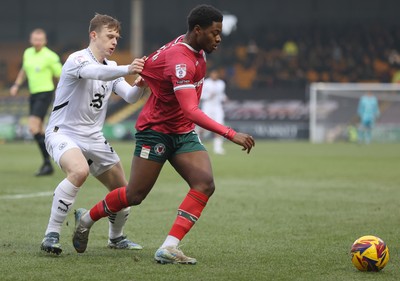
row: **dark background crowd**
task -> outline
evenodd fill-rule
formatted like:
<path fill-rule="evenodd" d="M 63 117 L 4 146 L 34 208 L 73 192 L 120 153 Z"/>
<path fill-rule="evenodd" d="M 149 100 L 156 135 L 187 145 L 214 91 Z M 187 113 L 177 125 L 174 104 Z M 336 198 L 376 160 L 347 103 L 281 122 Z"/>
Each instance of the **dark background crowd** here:
<path fill-rule="evenodd" d="M 288 87 L 303 88 L 310 82 L 391 82 L 399 66 L 400 34 L 398 27 L 378 25 L 363 26 L 355 25 L 342 27 L 327 26 L 323 27 L 317 26 L 311 26 L 288 28 L 260 29 L 257 36 L 248 37 L 246 41 L 229 44 L 219 57 L 215 56 L 214 65 L 223 69 L 226 78 L 232 87 L 244 89 L 259 88 Z"/>

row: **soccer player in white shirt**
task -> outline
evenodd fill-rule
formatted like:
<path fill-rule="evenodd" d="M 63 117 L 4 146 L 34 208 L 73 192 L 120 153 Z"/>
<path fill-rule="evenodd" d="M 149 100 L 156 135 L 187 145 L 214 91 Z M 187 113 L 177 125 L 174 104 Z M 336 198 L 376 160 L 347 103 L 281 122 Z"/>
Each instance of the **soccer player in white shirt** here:
<path fill-rule="evenodd" d="M 90 173 L 95 177 L 110 191 L 127 184 L 124 172 L 119 157 L 104 137 L 102 131 L 106 115 L 108 101 L 112 91 L 130 103 L 134 103 L 142 96 L 143 90 L 136 85 L 131 87 L 122 76 L 141 73 L 144 63 L 144 58 L 136 59 L 129 65 L 118 66 L 116 62 L 108 60 L 116 48 L 120 33 L 121 26 L 119 21 L 107 15 L 96 14 L 90 22 L 89 31 L 90 42 L 88 48 L 76 52 L 70 55 L 63 66 L 61 75 L 56 92 L 54 104 L 49 120 L 45 135 L 46 147 L 49 153 L 54 160 L 66 174 L 66 178 L 59 183 L 54 192 L 49 222 L 41 246 L 42 251 L 58 255 L 63 251 L 59 241 L 62 224 L 70 211 L 75 200 L 78 192 Z M 110 222 L 108 247 L 122 249 L 141 249 L 141 246 L 127 239 L 123 232 L 124 225 L 130 210 L 126 208 L 109 218 Z M 143 85 L 143 81 L 139 78 L 134 82 Z"/>
<path fill-rule="evenodd" d="M 208 78 L 204 81 L 201 99 L 201 108 L 204 113 L 219 123 L 224 125 L 224 114 L 223 103 L 227 101 L 227 97 L 225 93 L 226 84 L 223 80 L 219 78 L 219 74 L 217 70 L 212 70 L 210 73 Z M 213 143 L 213 147 L 214 153 L 219 154 L 224 154 L 225 152 L 223 148 L 223 137 L 222 137 L 214 133 Z"/>

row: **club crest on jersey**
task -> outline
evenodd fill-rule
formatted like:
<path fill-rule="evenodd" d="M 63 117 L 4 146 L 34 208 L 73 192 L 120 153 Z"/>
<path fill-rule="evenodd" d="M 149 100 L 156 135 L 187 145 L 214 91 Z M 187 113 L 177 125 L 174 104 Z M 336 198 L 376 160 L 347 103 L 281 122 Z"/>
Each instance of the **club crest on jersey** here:
<path fill-rule="evenodd" d="M 68 144 L 67 142 L 61 142 L 63 143 L 59 144 L 59 147 L 58 147 L 60 151 L 64 149 Z"/>
<path fill-rule="evenodd" d="M 163 155 L 165 153 L 166 149 L 165 145 L 161 143 L 157 143 L 159 144 L 156 144 L 154 148 L 154 152 L 158 155 Z"/>
<path fill-rule="evenodd" d="M 176 71 L 176 75 L 178 78 L 182 78 L 186 76 L 186 64 L 177 64 L 175 67 Z"/>
<path fill-rule="evenodd" d="M 76 56 L 74 60 L 75 64 L 79 65 L 83 63 L 88 61 L 88 59 L 86 57 L 82 56 Z"/>

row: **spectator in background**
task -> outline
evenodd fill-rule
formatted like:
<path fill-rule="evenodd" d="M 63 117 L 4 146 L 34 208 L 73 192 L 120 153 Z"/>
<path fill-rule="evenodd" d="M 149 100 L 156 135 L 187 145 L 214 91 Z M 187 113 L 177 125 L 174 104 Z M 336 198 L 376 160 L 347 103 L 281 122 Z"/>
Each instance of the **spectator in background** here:
<path fill-rule="evenodd" d="M 393 72 L 391 80 L 391 82 L 396 84 L 400 84 L 400 65 L 398 64 L 396 64 L 394 68 L 393 66 Z"/>
<path fill-rule="evenodd" d="M 290 39 L 289 39 L 283 44 L 282 51 L 283 55 L 288 58 L 295 57 L 298 55 L 299 51 L 298 45 L 297 44 L 294 40 Z"/>
<path fill-rule="evenodd" d="M 224 124 L 224 114 L 223 103 L 227 101 L 227 97 L 225 93 L 226 85 L 224 81 L 219 78 L 219 74 L 217 70 L 212 70 L 210 73 L 208 78 L 204 81 L 202 94 L 201 99 L 201 108 L 205 114 L 213 119 L 220 124 Z M 213 150 L 215 154 L 219 154 L 221 155 L 225 154 L 223 147 L 223 137 L 217 134 L 214 134 L 213 143 Z"/>
<path fill-rule="evenodd" d="M 358 106 L 358 115 L 360 119 L 360 123 L 358 137 L 359 143 L 369 144 L 371 142 L 372 134 L 372 129 L 375 123 L 375 120 L 379 117 L 380 113 L 379 107 L 377 99 L 371 92 L 368 92 L 360 98 Z"/>
<path fill-rule="evenodd" d="M 13 85 L 10 90 L 10 95 L 15 96 L 18 92 L 21 86 L 27 79 L 30 93 L 29 106 L 29 115 L 28 124 L 30 133 L 32 134 L 40 149 L 43 159 L 43 164 L 36 174 L 36 176 L 40 176 L 51 175 L 54 171 L 51 163 L 50 158 L 45 146 L 44 123 L 44 119 L 54 96 L 55 83 L 53 78 L 59 78 L 60 76 L 62 67 L 59 56 L 53 51 L 46 47 L 47 41 L 46 34 L 43 29 L 36 29 L 31 32 L 30 39 L 31 46 L 24 51 L 22 66 Z"/>

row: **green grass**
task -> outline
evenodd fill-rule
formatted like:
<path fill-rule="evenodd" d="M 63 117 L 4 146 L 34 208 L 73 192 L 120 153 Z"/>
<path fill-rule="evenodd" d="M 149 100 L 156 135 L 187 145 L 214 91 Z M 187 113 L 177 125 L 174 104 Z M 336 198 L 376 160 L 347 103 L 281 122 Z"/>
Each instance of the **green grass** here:
<path fill-rule="evenodd" d="M 227 156 L 215 156 L 211 154 L 217 189 L 197 224 L 183 241 L 182 248 L 186 254 L 196 257 L 199 263 L 195 266 L 171 265 L 159 265 L 153 261 L 154 252 L 163 241 L 175 217 L 177 207 L 187 192 L 187 186 L 167 163 L 153 190 L 143 204 L 134 208 L 125 229 L 127 234 L 146 248 L 137 252 L 111 250 L 106 248 L 108 220 L 100 220 L 92 229 L 88 249 L 84 254 L 77 254 L 70 243 L 74 221 L 71 213 L 62 231 L 61 241 L 64 251 L 60 257 L 49 257 L 38 251 L 48 220 L 52 196 L 14 199 L 9 195 L 51 192 L 64 177 L 60 169 L 51 177 L 36 178 L 32 175 L 41 163 L 36 146 L 32 143 L 9 143 L 0 145 L 0 176 L 1 180 L 0 197 L 1 224 L 0 231 L 0 280 L 149 280 L 153 281 L 178 280 L 186 281 L 261 280 L 399 280 L 399 260 L 400 144 L 373 144 L 369 146 L 360 146 L 348 144 L 334 144 L 314 145 L 298 142 L 258 142 L 250 155 L 246 155 L 236 145 L 226 143 Z M 368 234 L 376 235 L 384 239 L 390 249 L 390 261 L 384 270 L 378 273 L 365 273 L 357 271 L 350 261 L 349 248 L 356 238 Z M 106 189 L 90 177 L 79 194 L 75 206 L 89 208 L 106 195 Z M 133 143 L 113 143 L 122 160 L 128 176 L 133 147 Z"/>

